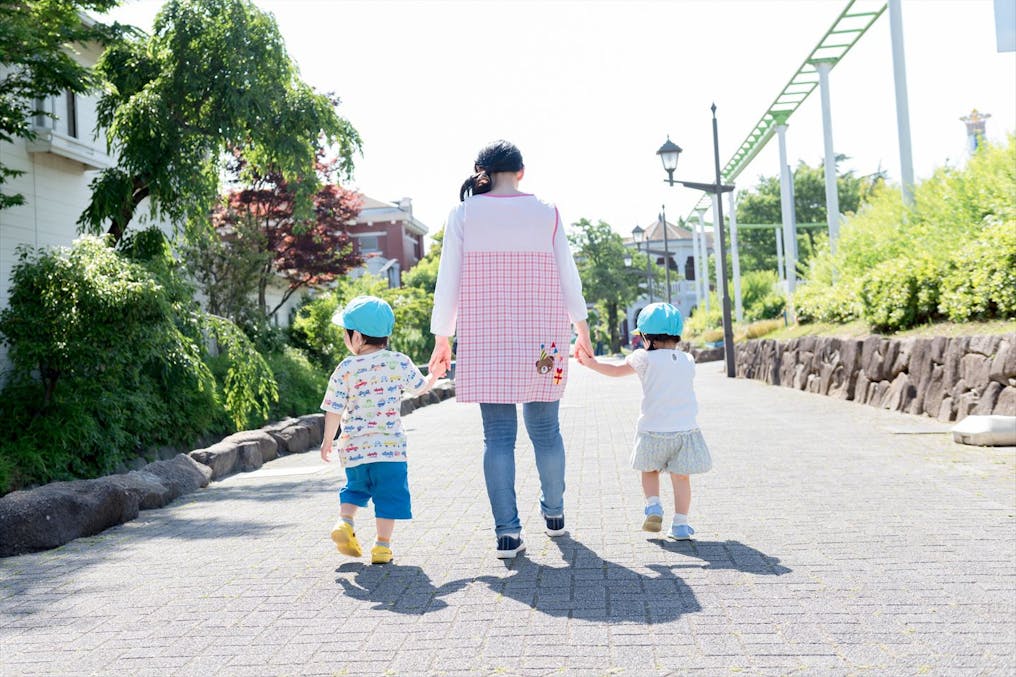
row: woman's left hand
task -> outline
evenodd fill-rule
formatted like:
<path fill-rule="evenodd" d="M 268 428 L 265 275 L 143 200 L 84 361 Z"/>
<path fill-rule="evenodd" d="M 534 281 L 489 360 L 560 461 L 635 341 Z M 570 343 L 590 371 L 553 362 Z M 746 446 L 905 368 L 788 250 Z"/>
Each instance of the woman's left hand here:
<path fill-rule="evenodd" d="M 577 335 L 575 347 L 576 357 L 580 351 L 590 358 L 594 357 L 594 353 L 591 342 L 588 325 L 586 321 L 575 322 L 575 328 Z"/>

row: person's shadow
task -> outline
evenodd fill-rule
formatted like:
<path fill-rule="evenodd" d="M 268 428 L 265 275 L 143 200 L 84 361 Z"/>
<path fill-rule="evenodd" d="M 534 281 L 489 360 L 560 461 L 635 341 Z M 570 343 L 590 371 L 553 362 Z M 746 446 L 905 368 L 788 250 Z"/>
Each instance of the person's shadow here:
<path fill-rule="evenodd" d="M 765 554 L 751 547 L 737 541 L 705 541 L 695 540 L 677 541 L 666 538 L 652 538 L 647 541 L 668 552 L 700 560 L 667 565 L 670 569 L 693 568 L 712 570 L 724 569 L 759 575 L 782 575 L 793 571 L 779 563 L 779 559 Z"/>
<path fill-rule="evenodd" d="M 336 578 L 336 583 L 344 589 L 346 595 L 358 600 L 375 603 L 373 609 L 390 611 L 398 613 L 420 615 L 448 607 L 446 602 L 439 598 L 464 588 L 469 583 L 469 579 L 453 580 L 437 588 L 420 567 L 391 564 L 380 566 L 366 565 L 362 563 L 347 563 L 339 567 L 336 572 L 342 574 L 356 571 L 354 581 L 342 575 Z"/>

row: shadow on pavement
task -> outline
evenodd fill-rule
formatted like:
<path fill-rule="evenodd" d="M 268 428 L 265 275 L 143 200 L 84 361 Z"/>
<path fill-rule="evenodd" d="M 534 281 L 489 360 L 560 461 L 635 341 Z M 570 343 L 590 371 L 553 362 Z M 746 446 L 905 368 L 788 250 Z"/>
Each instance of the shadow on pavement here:
<path fill-rule="evenodd" d="M 735 570 L 747 573 L 763 575 L 784 575 L 793 570 L 779 564 L 780 560 L 765 554 L 751 547 L 737 541 L 703 541 L 697 540 L 677 541 L 665 538 L 653 538 L 648 541 L 668 552 L 695 558 L 704 561 L 704 564 L 693 562 L 665 565 L 668 569 L 693 568 L 711 570 Z"/>
<path fill-rule="evenodd" d="M 371 565 L 360 563 L 345 563 L 335 571 L 340 574 L 355 572 L 354 581 L 342 576 L 336 578 L 336 583 L 344 589 L 346 595 L 358 600 L 375 603 L 374 610 L 384 610 L 405 614 L 420 615 L 442 609 L 448 606 L 446 602 L 439 598 L 460 590 L 470 583 L 470 578 L 451 581 L 439 587 L 434 586 L 427 574 L 418 566 L 404 566 L 395 564 Z"/>
<path fill-rule="evenodd" d="M 488 584 L 493 592 L 518 601 L 550 616 L 605 622 L 668 623 L 686 614 L 702 610 L 691 588 L 667 567 L 653 568 L 657 575 L 649 576 L 602 558 L 589 548 L 566 535 L 553 540 L 565 561 L 564 566 L 556 567 L 537 564 L 527 559 L 517 559 L 516 573 L 508 577 L 482 576 L 475 580 Z"/>

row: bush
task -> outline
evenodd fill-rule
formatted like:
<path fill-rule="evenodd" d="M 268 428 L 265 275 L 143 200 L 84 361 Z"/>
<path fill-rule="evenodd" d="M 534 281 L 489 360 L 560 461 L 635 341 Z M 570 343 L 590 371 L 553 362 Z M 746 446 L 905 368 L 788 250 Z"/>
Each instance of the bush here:
<path fill-rule="evenodd" d="M 785 299 L 783 295 L 778 289 L 778 277 L 775 271 L 762 270 L 745 273 L 741 278 L 742 306 L 745 318 L 749 322 L 758 320 L 782 317 L 785 307 Z"/>
<path fill-rule="evenodd" d="M 708 331 L 722 326 L 722 309 L 717 296 L 715 292 L 710 292 L 709 297 L 709 311 L 707 312 L 705 307 L 705 303 L 695 308 L 690 317 L 686 319 L 684 326 L 684 338 L 697 337 Z"/>
<path fill-rule="evenodd" d="M 782 319 L 769 319 L 755 322 L 749 325 L 746 330 L 745 339 L 755 339 L 760 338 L 780 329 L 784 328 L 786 322 Z"/>
<path fill-rule="evenodd" d="M 11 277 L 9 306 L 0 312 L 0 333 L 9 348 L 12 370 L 0 397 L 0 492 L 37 482 L 105 474 L 152 445 L 184 445 L 213 430 L 218 432 L 256 412 L 267 412 L 275 385 L 267 366 L 241 332 L 229 321 L 210 319 L 199 311 L 162 235 L 146 231 L 126 243 L 120 253 L 95 236 L 78 239 L 70 249 L 48 251 L 21 249 Z M 221 387 L 210 370 L 205 338 L 211 334 L 224 347 L 225 377 Z"/>
<path fill-rule="evenodd" d="M 939 311 L 954 322 L 987 319 L 995 317 L 1006 319 L 1016 318 L 1016 220 L 990 226 L 976 239 L 960 250 L 950 262 L 949 269 L 941 283 L 942 290 Z"/>
<path fill-rule="evenodd" d="M 936 316 L 939 296 L 939 270 L 934 261 L 927 260 L 920 262 L 901 257 L 884 262 L 869 273 L 862 282 L 860 296 L 863 318 L 876 330 L 897 331 L 934 320 Z"/>
<path fill-rule="evenodd" d="M 341 328 L 332 323 L 332 316 L 358 295 L 373 295 L 384 299 L 391 305 L 395 314 L 395 327 L 390 339 L 390 348 L 404 353 L 417 363 L 425 363 L 429 358 L 433 343 L 430 327 L 430 318 L 433 306 L 433 296 L 425 290 L 413 287 L 389 288 L 382 278 L 366 274 L 354 279 L 344 278 L 336 290 L 306 300 L 298 309 L 290 330 L 291 343 L 305 351 L 317 366 L 330 372 L 339 361 L 348 354 L 344 344 Z"/>
<path fill-rule="evenodd" d="M 268 420 L 277 420 L 290 416 L 299 416 L 319 411 L 322 398 L 328 383 L 329 372 L 318 369 L 303 352 L 290 346 L 284 346 L 280 351 L 269 354 L 265 357 L 278 385 L 279 400 L 270 408 Z"/>

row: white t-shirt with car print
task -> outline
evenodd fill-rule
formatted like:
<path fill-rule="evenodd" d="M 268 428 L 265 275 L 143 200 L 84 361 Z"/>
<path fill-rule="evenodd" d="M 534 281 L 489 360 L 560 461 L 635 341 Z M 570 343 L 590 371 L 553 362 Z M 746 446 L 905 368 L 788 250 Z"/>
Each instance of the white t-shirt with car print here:
<path fill-rule="evenodd" d="M 336 446 L 342 465 L 347 467 L 376 462 L 407 462 L 406 440 L 401 421 L 400 411 L 403 393 L 417 391 L 424 387 L 426 379 L 408 356 L 394 351 L 381 350 L 367 355 L 346 357 L 336 368 L 329 379 L 328 388 L 321 406 L 322 410 L 341 414 L 341 427 Z"/>

